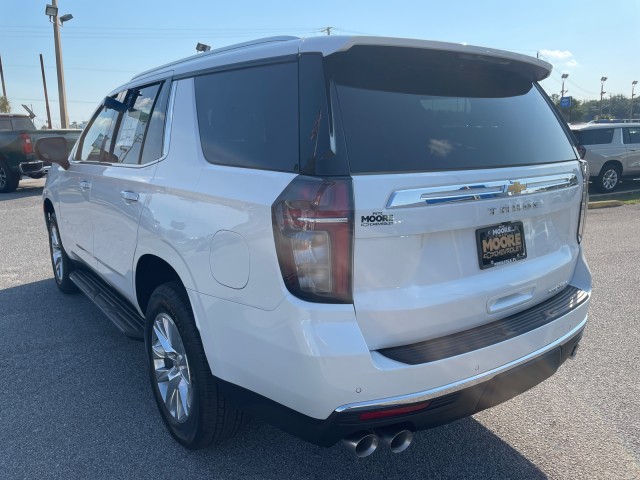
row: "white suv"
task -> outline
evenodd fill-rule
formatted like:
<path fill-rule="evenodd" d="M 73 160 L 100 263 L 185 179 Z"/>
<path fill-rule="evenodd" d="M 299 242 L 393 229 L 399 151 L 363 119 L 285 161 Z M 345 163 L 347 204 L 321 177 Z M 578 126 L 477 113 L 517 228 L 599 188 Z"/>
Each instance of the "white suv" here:
<path fill-rule="evenodd" d="M 604 193 L 612 192 L 616 189 L 623 176 L 640 176 L 640 123 L 623 123 L 619 124 L 607 123 L 599 124 L 571 125 L 571 129 L 577 141 L 581 157 L 585 159 L 588 163 L 593 182 L 598 190 Z"/>
<path fill-rule="evenodd" d="M 84 291 L 127 336 L 144 338 L 151 383 L 160 412 L 172 435 L 187 448 L 200 448 L 234 434 L 248 411 L 305 440 L 327 447 L 343 439 L 360 457 L 374 452 L 380 440 L 397 453 L 409 445 L 414 431 L 453 421 L 511 398 L 551 376 L 564 361 L 574 355 L 587 320 L 592 280 L 581 247 L 587 196 L 585 163 L 579 160 L 568 130 L 537 83 L 551 72 L 547 63 L 517 54 L 464 45 L 390 38 L 332 36 L 304 39 L 280 36 L 209 52 L 143 73 L 106 96 L 68 159 L 55 138 L 37 143 L 39 155 L 58 164 L 51 169 L 43 195 L 55 279 L 62 292 Z"/>

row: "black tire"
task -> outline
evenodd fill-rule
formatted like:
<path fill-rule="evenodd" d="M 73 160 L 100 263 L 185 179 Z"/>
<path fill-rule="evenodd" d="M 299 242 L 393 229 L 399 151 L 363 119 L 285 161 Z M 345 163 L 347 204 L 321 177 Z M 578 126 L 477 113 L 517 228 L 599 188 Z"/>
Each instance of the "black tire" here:
<path fill-rule="evenodd" d="M 246 423 L 246 415 L 228 401 L 218 389 L 216 381 L 211 372 L 194 318 L 186 291 L 182 285 L 177 282 L 171 282 L 160 286 L 152 293 L 146 312 L 145 337 L 145 348 L 147 356 L 150 382 L 158 408 L 165 423 L 172 436 L 185 447 L 192 450 L 199 449 L 218 443 L 236 434 Z M 171 387 L 164 386 L 166 398 L 177 398 L 174 403 L 183 405 L 180 399 L 187 398 L 188 410 L 181 406 L 181 412 L 171 413 L 160 390 L 159 383 L 162 373 L 156 373 L 156 360 L 160 369 L 166 371 L 171 370 L 181 383 L 184 379 L 183 371 L 189 377 L 190 393 L 184 395 L 174 386 L 174 396 L 167 393 Z M 180 355 L 171 359 L 163 355 L 165 351 L 158 339 L 161 332 L 154 330 L 155 321 L 166 322 L 167 315 L 177 328 L 179 334 L 180 346 L 171 334 L 165 338 L 173 338 L 174 355 L 182 347 L 186 360 Z M 189 413 L 179 421 L 179 414 Z M 182 380 L 175 375 L 176 371 L 182 376 Z M 178 368 L 181 361 L 183 366 Z"/>
<path fill-rule="evenodd" d="M 616 164 L 605 164 L 602 169 L 596 180 L 596 186 L 599 191 L 603 193 L 609 193 L 614 191 L 618 186 L 620 182 L 621 174 L 622 173 L 620 167 Z"/>
<path fill-rule="evenodd" d="M 20 179 L 20 175 L 17 174 L 10 170 L 5 160 L 0 157 L 0 193 L 9 193 L 14 191 L 17 189 Z"/>
<path fill-rule="evenodd" d="M 55 213 L 51 213 L 47 215 L 47 226 L 49 239 L 50 255 L 54 278 L 59 289 L 64 293 L 69 294 L 78 292 L 78 287 L 70 280 L 70 274 L 74 269 L 74 265 L 67 255 L 62 243 Z"/>

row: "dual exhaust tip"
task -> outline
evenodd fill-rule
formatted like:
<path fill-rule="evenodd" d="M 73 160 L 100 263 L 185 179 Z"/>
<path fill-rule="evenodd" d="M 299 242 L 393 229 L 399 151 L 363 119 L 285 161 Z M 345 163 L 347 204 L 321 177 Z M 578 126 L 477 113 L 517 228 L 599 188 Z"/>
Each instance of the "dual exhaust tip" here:
<path fill-rule="evenodd" d="M 377 429 L 373 432 L 367 431 L 357 433 L 343 439 L 345 446 L 355 454 L 358 458 L 363 458 L 368 456 L 375 452 L 381 442 L 389 447 L 393 453 L 398 453 L 402 452 L 408 448 L 412 442 L 413 438 L 413 434 L 410 430 L 402 429 L 390 426 Z"/>

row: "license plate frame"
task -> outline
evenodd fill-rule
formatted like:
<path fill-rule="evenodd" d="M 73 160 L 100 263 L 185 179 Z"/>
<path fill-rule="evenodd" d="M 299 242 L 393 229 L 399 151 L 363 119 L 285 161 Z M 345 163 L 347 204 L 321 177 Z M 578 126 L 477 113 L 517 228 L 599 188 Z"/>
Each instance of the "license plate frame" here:
<path fill-rule="evenodd" d="M 476 230 L 476 243 L 478 254 L 479 266 L 481 270 L 516 262 L 527 258 L 527 252 L 523 222 L 519 221 L 512 222 L 505 222 Z"/>

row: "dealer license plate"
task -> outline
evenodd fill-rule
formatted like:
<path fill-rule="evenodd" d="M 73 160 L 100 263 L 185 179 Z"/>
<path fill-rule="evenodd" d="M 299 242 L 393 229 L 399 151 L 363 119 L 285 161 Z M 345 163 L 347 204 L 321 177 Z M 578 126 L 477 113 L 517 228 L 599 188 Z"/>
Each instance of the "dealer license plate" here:
<path fill-rule="evenodd" d="M 476 230 L 476 234 L 480 268 L 485 269 L 504 264 L 515 262 L 519 260 L 525 259 L 527 255 L 523 225 L 523 222 L 509 222 Z"/>

